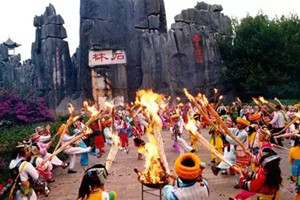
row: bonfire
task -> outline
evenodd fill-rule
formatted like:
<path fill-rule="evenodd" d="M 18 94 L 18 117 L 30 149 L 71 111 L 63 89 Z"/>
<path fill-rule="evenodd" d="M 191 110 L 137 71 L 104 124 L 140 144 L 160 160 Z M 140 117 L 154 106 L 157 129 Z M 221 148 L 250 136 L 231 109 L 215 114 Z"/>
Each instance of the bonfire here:
<path fill-rule="evenodd" d="M 145 185 L 149 187 L 159 187 L 163 185 L 167 184 L 167 177 L 170 172 L 168 164 L 164 150 L 163 140 L 161 135 L 162 127 L 162 123 L 160 118 L 158 114 L 159 110 L 165 108 L 166 105 L 164 96 L 155 93 L 151 90 L 141 90 L 137 92 L 137 98 L 135 104 L 141 106 L 145 108 L 143 114 L 147 117 L 149 121 L 149 125 L 146 129 L 146 134 L 148 138 L 149 142 L 142 146 L 138 148 L 139 153 L 143 154 L 145 158 L 145 170 L 141 171 L 137 169 L 134 170 L 138 175 L 138 181 Z"/>

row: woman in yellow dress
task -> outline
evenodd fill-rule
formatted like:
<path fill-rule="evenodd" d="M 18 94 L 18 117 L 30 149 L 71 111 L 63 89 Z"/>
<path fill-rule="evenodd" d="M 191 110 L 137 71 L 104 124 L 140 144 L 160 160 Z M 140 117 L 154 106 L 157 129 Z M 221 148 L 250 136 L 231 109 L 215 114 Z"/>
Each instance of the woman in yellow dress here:
<path fill-rule="evenodd" d="M 210 143 L 219 153 L 223 155 L 223 141 L 221 137 L 220 132 L 213 127 L 211 129 L 210 127 L 209 134 L 211 134 Z M 210 162 L 217 164 L 221 161 L 220 159 L 216 157 L 216 155 L 212 153 L 211 155 L 212 161 Z"/>

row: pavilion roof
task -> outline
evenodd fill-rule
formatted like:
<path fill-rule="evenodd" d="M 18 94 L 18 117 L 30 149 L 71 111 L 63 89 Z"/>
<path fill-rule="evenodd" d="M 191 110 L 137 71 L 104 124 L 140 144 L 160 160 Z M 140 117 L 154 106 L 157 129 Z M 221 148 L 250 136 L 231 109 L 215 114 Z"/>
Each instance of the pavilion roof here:
<path fill-rule="evenodd" d="M 10 49 L 11 49 L 21 46 L 21 44 L 19 44 L 13 41 L 9 38 L 8 38 L 6 42 L 2 43 L 5 45 Z"/>

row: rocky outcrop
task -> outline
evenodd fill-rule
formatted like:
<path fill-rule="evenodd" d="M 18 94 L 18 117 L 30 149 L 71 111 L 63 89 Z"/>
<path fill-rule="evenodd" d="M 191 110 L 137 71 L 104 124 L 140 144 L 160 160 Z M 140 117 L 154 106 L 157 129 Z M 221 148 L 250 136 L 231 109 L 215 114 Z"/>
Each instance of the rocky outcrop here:
<path fill-rule="evenodd" d="M 213 87 L 222 87 L 220 66 L 221 59 L 214 36 L 217 34 L 227 35 L 231 35 L 229 27 L 231 22 L 229 18 L 221 13 L 222 9 L 222 5 L 211 5 L 201 2 L 196 5 L 195 8 L 184 10 L 180 14 L 175 17 L 175 21 L 168 33 L 167 38 L 158 32 L 154 31 L 143 35 L 142 56 L 143 81 L 142 88 L 153 88 L 158 91 L 177 96 L 182 94 L 182 88 L 187 87 L 192 93 L 201 92 L 209 94 L 213 91 Z"/>
<path fill-rule="evenodd" d="M 61 16 L 56 14 L 55 8 L 50 3 L 43 15 L 34 17 L 34 25 L 36 28 L 36 39 L 32 46 L 32 61 L 36 69 L 37 77 L 37 88 L 42 96 L 45 96 L 50 107 L 50 108 L 55 109 L 64 98 L 74 92 L 76 86 L 72 82 L 72 64 L 69 52 L 68 43 L 64 40 L 67 36 L 65 28 L 63 27 L 64 21 Z"/>

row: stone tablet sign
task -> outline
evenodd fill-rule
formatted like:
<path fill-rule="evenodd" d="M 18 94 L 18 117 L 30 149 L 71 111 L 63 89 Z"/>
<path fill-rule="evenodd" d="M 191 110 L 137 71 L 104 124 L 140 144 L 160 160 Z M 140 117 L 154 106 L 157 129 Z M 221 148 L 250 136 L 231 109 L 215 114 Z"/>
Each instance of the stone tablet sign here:
<path fill-rule="evenodd" d="M 92 67 L 102 65 L 123 64 L 126 64 L 126 56 L 125 51 L 121 50 L 115 51 L 109 50 L 105 50 L 103 51 L 89 51 L 89 66 Z"/>

